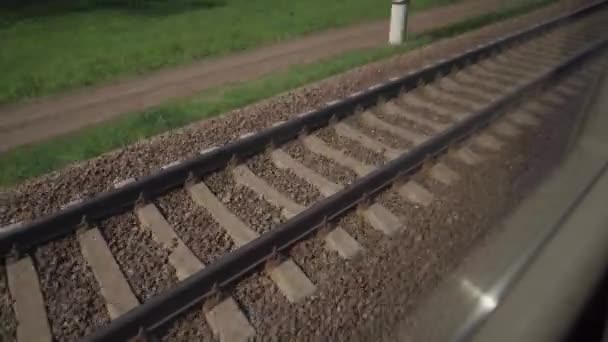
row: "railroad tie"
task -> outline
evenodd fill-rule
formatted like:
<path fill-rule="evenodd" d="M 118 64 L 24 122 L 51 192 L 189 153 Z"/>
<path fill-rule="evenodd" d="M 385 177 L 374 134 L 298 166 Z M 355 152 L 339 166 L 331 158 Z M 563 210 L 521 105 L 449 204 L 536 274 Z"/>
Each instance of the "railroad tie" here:
<path fill-rule="evenodd" d="M 521 49 L 517 50 L 511 50 L 506 52 L 494 58 L 494 63 L 501 67 L 508 67 L 511 71 L 522 74 L 525 73 L 529 73 L 533 70 L 538 71 L 551 67 L 547 65 L 538 65 L 538 57 L 529 54 L 529 51 L 525 51 Z M 553 64 L 553 60 L 549 60 L 550 63 Z"/>
<path fill-rule="evenodd" d="M 395 215 L 378 203 L 375 203 L 368 207 L 359 209 L 359 212 L 373 228 L 380 231 L 386 235 L 392 235 L 403 229 L 403 225 Z M 332 183 L 332 188 L 342 188 L 342 185 L 334 183 L 312 170 L 302 178 L 314 186 L 316 186 L 312 181 L 319 179 L 323 179 L 322 184 Z M 338 251 L 339 255 L 347 254 L 347 252 L 355 242 L 354 238 L 344 242 L 344 247 L 339 247 L 345 251 Z M 329 239 L 338 238 L 347 234 L 344 230 L 344 233 L 337 231 L 334 236 L 329 236 Z M 301 168 L 305 167 L 296 161 L 289 166 L 295 168 Z M 326 237 L 326 242 L 330 248 L 336 243 L 333 241 L 328 241 Z"/>
<path fill-rule="evenodd" d="M 360 114 L 360 119 L 362 123 L 369 127 L 381 130 L 406 140 L 410 142 L 414 145 L 418 145 L 424 142 L 430 138 L 420 134 L 408 129 L 398 126 L 389 123 L 379 118 L 368 110 Z"/>
<path fill-rule="evenodd" d="M 335 149 L 326 144 L 325 142 L 316 136 L 308 135 L 302 139 L 304 146 L 311 152 L 327 158 L 335 162 L 340 165 L 353 170 L 359 177 L 363 177 L 373 171 L 374 167 L 363 163 L 358 160 L 347 155 L 343 152 Z"/>
<path fill-rule="evenodd" d="M 490 58 L 484 60 L 477 64 L 472 65 L 470 68 L 473 73 L 477 73 L 483 76 L 494 78 L 508 85 L 517 86 L 527 82 L 525 81 L 536 76 L 539 72 L 537 69 L 535 72 L 523 70 L 520 65 L 514 64 L 514 61 L 506 62 L 501 62 L 501 59 L 495 58 Z"/>
<path fill-rule="evenodd" d="M 319 138 L 312 136 L 308 136 L 303 139 L 305 145 L 314 153 L 320 154 L 340 164 L 353 170 L 360 176 L 364 176 L 373 170 L 372 167 L 346 155 L 341 151 L 335 150 L 327 145 Z M 362 211 L 362 214 L 373 227 L 387 235 L 392 235 L 404 227 L 397 217 L 388 210 L 379 204 L 375 203 Z"/>
<path fill-rule="evenodd" d="M 437 114 L 442 116 L 447 117 L 453 120 L 459 121 L 463 119 L 467 116 L 467 113 L 460 112 L 448 109 L 441 105 L 437 104 L 432 101 L 423 98 L 418 94 L 410 92 L 399 97 L 398 100 L 404 104 L 412 104 L 410 105 L 426 108 Z"/>
<path fill-rule="evenodd" d="M 565 82 L 564 83 L 557 86 L 554 90 L 559 95 L 565 97 L 563 98 L 569 99 L 579 95 L 583 88 L 584 87 L 579 87 L 579 86 L 568 82 L 573 78 L 571 78 Z"/>
<path fill-rule="evenodd" d="M 323 196 L 328 197 L 341 190 L 342 187 L 330 181 L 318 174 L 314 171 L 293 158 L 287 153 L 280 149 L 276 149 L 271 152 L 271 158 L 276 167 L 283 169 L 288 169 L 300 178 L 305 180 L 316 188 Z"/>
<path fill-rule="evenodd" d="M 289 219 L 306 209 L 282 194 L 264 180 L 257 176 L 248 168 L 244 165 L 238 165 L 233 172 L 235 179 L 239 184 L 249 187 L 253 191 L 264 198 L 275 206 L 282 209 L 284 216 Z M 340 227 L 336 227 L 325 239 L 327 247 L 337 252 L 343 257 L 350 258 L 362 251 L 362 248 L 356 240 Z M 305 180 L 314 179 L 318 183 L 333 189 L 342 189 L 339 185 L 331 182 L 308 168 Z M 299 168 L 299 162 L 292 159 L 290 166 Z M 279 156 L 286 153 L 279 150 Z"/>
<path fill-rule="evenodd" d="M 491 78 L 485 78 L 476 74 L 471 73 L 471 71 L 466 69 L 460 71 L 449 77 L 445 77 L 442 86 L 444 85 L 455 90 L 459 89 L 471 93 L 484 99 L 490 103 L 513 88 L 515 86 L 505 86 L 499 83 L 495 80 Z M 461 82 L 466 84 L 463 86 Z"/>
<path fill-rule="evenodd" d="M 214 219 L 227 233 L 232 238 L 236 245 L 240 247 L 250 242 L 259 236 L 259 234 L 246 225 L 243 221 L 229 210 L 211 191 L 204 182 L 201 182 L 187 188 L 194 202 L 203 207 L 209 212 Z M 291 302 L 298 302 L 309 296 L 316 291 L 316 287 L 306 275 L 291 259 L 287 259 L 275 267 L 268 270 L 268 274 L 282 294 Z"/>
<path fill-rule="evenodd" d="M 572 32 L 562 32 L 561 34 L 556 32 L 552 33 L 548 39 L 537 41 L 531 41 L 526 44 L 530 51 L 540 56 L 553 56 L 558 55 L 558 57 L 563 57 L 565 47 L 569 50 L 574 46 L 571 45 L 580 45 L 582 39 L 589 40 L 590 36 L 585 35 L 581 36 L 578 33 Z"/>
<path fill-rule="evenodd" d="M 473 137 L 473 142 L 480 147 L 492 151 L 496 151 L 500 150 L 503 144 L 501 141 L 492 135 L 488 133 L 481 133 Z"/>
<path fill-rule="evenodd" d="M 529 78 L 523 77 L 519 77 L 507 75 L 502 71 L 493 69 L 491 66 L 487 66 L 483 67 L 478 64 L 476 64 L 469 67 L 471 73 L 476 74 L 480 77 L 494 80 L 502 85 L 503 89 L 506 86 L 510 88 L 519 86 L 524 83 Z"/>
<path fill-rule="evenodd" d="M 476 165 L 482 162 L 483 158 L 479 155 L 471 150 L 470 148 L 466 147 L 460 147 L 450 154 L 453 158 L 466 164 L 470 166 Z"/>
<path fill-rule="evenodd" d="M 235 167 L 232 171 L 233 177 L 237 183 L 248 188 L 263 198 L 275 207 L 280 208 L 284 217 L 289 219 L 295 216 L 305 209 L 305 207 L 293 201 L 276 189 L 263 179 L 254 174 L 246 165 L 242 164 Z"/>
<path fill-rule="evenodd" d="M 446 185 L 450 185 L 459 180 L 460 176 L 454 171 L 441 162 L 438 162 L 430 168 L 429 172 L 431 177 L 437 181 Z"/>
<path fill-rule="evenodd" d="M 202 270 L 205 266 L 185 244 L 166 220 L 154 204 L 148 204 L 136 210 L 137 215 L 143 228 L 150 230 L 157 241 L 172 252 L 169 255 L 169 262 L 176 270 L 176 275 L 179 280 L 183 280 L 198 271 Z M 246 317 L 232 297 L 227 297 L 210 309 L 205 311 L 205 318 L 215 336 L 217 336 L 221 342 L 240 341 L 247 341 L 255 335 L 255 331 Z"/>
<path fill-rule="evenodd" d="M 415 204 L 426 206 L 430 205 L 434 198 L 433 194 L 421 185 L 414 181 L 410 180 L 405 184 L 399 187 L 397 191 L 403 198 Z"/>
<path fill-rule="evenodd" d="M 539 59 L 532 56 L 528 56 L 522 51 L 512 51 L 496 57 L 491 65 L 495 65 L 499 68 L 504 68 L 513 74 L 528 78 L 533 77 L 539 73 L 550 68 L 559 61 L 555 59 L 544 59 L 542 64 L 538 63 Z"/>
<path fill-rule="evenodd" d="M 587 81 L 582 77 L 591 77 L 596 73 L 598 73 L 602 71 L 598 69 L 595 73 L 590 71 L 584 70 L 580 72 L 582 73 L 581 77 L 576 77 L 570 78 L 560 86 L 563 87 L 573 87 L 578 89 L 582 89 L 587 85 Z"/>
<path fill-rule="evenodd" d="M 541 100 L 551 106 L 558 107 L 558 108 L 564 105 L 565 105 L 569 98 L 560 94 L 556 91 L 550 91 L 542 95 Z"/>
<path fill-rule="evenodd" d="M 113 320 L 139 305 L 138 301 L 120 268 L 117 263 L 99 229 L 92 228 L 78 234 L 78 239 L 82 255 L 85 259 L 90 267 L 99 286 L 102 295 L 105 301 L 109 317 Z"/>
<path fill-rule="evenodd" d="M 521 110 L 516 111 L 511 113 L 508 113 L 505 117 L 509 120 L 516 124 L 524 126 L 536 126 L 540 124 L 540 121 L 535 117 L 533 115 Z"/>
<path fill-rule="evenodd" d="M 561 60 L 563 60 L 564 54 L 569 54 L 571 50 L 576 50 L 575 45 L 580 45 L 580 42 L 575 40 L 567 39 L 561 39 L 553 39 L 553 41 L 549 40 L 542 42 L 538 42 L 527 44 L 524 49 L 520 49 L 519 53 L 519 57 L 526 60 L 533 66 L 535 65 L 535 61 L 540 59 L 556 65 Z"/>
<path fill-rule="evenodd" d="M 49 342 L 53 339 L 49 325 L 45 306 L 42 293 L 40 288 L 39 279 L 31 257 L 27 256 L 14 262 L 7 261 L 6 268 L 9 289 L 13 300 L 13 308 L 18 322 L 17 331 L 17 341 L 22 342 Z"/>
<path fill-rule="evenodd" d="M 512 56 L 519 60 L 521 64 L 524 64 L 528 69 L 537 70 L 541 69 L 546 66 L 549 67 L 551 66 L 546 64 L 552 64 L 554 65 L 558 63 L 562 60 L 562 57 L 556 55 L 556 50 L 551 51 L 551 48 L 547 49 L 547 45 L 543 47 L 538 47 L 541 49 L 529 48 L 524 51 L 513 51 Z M 539 65 L 539 60 L 546 61 L 544 65 Z"/>
<path fill-rule="evenodd" d="M 333 125 L 334 131 L 340 136 L 357 142 L 364 147 L 377 153 L 382 154 L 389 160 L 395 159 L 408 150 L 404 149 L 397 149 L 389 146 L 375 139 L 370 137 L 349 125 L 343 122 L 339 122 Z"/>
<path fill-rule="evenodd" d="M 154 239 L 170 251 L 169 258 L 169 263 L 176 269 L 176 275 L 179 280 L 184 280 L 192 274 L 202 269 L 204 266 L 201 262 L 177 235 L 173 228 L 162 215 L 154 203 L 150 203 L 136 209 L 136 213 L 142 227 L 152 232 Z"/>
<path fill-rule="evenodd" d="M 104 299 L 109 317 L 113 320 L 139 305 L 139 301 L 134 294 L 129 284 L 117 263 L 107 243 L 98 228 L 94 227 L 78 233 L 77 237 L 82 255 L 90 267 L 95 278 L 100 288 L 101 294 Z M 133 179 L 128 179 L 123 182 L 114 185 L 118 188 L 133 181 Z"/>
<path fill-rule="evenodd" d="M 402 117 L 406 119 L 421 125 L 428 127 L 437 132 L 442 131 L 448 127 L 449 125 L 438 122 L 431 119 L 425 118 L 423 114 L 416 113 L 408 110 L 402 107 L 401 105 L 394 101 L 389 101 L 380 108 L 382 112 L 388 115 L 392 115 Z"/>
<path fill-rule="evenodd" d="M 377 230 L 388 236 L 391 236 L 395 234 L 404 229 L 404 226 L 400 219 L 390 211 L 382 205 L 378 203 L 375 203 L 367 207 L 359 210 L 360 215 L 362 215 L 372 227 Z"/>
<path fill-rule="evenodd" d="M 484 103 L 471 99 L 466 99 L 462 97 L 453 94 L 436 86 L 436 85 L 429 84 L 423 87 L 423 91 L 429 95 L 429 97 L 433 98 L 444 99 L 448 101 L 464 107 L 468 108 L 472 110 L 478 110 L 488 104 Z"/>
<path fill-rule="evenodd" d="M 232 239 L 237 246 L 242 246 L 257 238 L 259 234 L 246 225 L 243 221 L 231 212 L 210 190 L 205 183 L 201 182 L 192 186 L 186 187 L 191 197 L 196 204 L 206 209 L 211 215 L 215 221 L 219 223 L 225 231 Z"/>
<path fill-rule="evenodd" d="M 544 59 L 557 62 L 564 59 L 565 56 L 569 56 L 576 50 L 580 48 L 582 40 L 587 41 L 594 39 L 590 37 L 584 38 L 573 36 L 569 36 L 556 37 L 552 40 L 539 41 L 534 44 L 530 44 L 532 48 L 528 49 L 528 53 L 533 56 Z"/>
<path fill-rule="evenodd" d="M 114 257 L 103 236 L 97 227 L 90 227 L 92 228 L 77 232 L 77 237 L 80 248 L 80 252 L 92 271 L 106 305 L 106 309 L 112 321 L 140 304 L 139 303 Z M 133 179 L 129 179 L 114 185 L 118 188 L 133 181 Z M 65 208 L 80 203 L 80 200 L 75 200 L 63 206 Z"/>
<path fill-rule="evenodd" d="M 522 133 L 521 130 L 514 125 L 507 121 L 503 119 L 502 119 L 497 122 L 491 125 L 491 130 L 495 132 L 495 133 L 504 137 L 511 138 L 519 136 Z"/>
<path fill-rule="evenodd" d="M 255 331 L 246 317 L 241 310 L 237 303 L 232 297 L 228 297 L 212 308 L 205 313 L 205 317 L 214 335 L 222 342 L 240 342 L 251 341 L 255 335 Z"/>
<path fill-rule="evenodd" d="M 514 55 L 511 57 L 506 57 L 502 54 L 496 57 L 486 59 L 478 64 L 481 68 L 486 68 L 493 71 L 504 72 L 504 76 L 512 79 L 517 82 L 521 79 L 527 79 L 532 78 L 540 73 L 542 70 L 546 70 L 549 66 L 546 66 L 530 68 L 525 59 L 522 59 L 519 55 Z"/>
<path fill-rule="evenodd" d="M 342 228 L 338 226 L 332 229 L 325 237 L 325 241 L 327 248 L 336 252 L 343 258 L 350 259 L 356 256 L 362 252 L 363 248 L 358 241 Z"/>
<path fill-rule="evenodd" d="M 301 269 L 291 258 L 282 262 L 277 266 L 268 271 L 270 277 L 289 301 L 293 303 L 298 302 L 311 295 L 316 291 L 316 287 L 308 277 L 304 273 Z"/>
<path fill-rule="evenodd" d="M 510 75 L 506 75 L 491 64 L 486 63 L 484 66 L 477 64 L 472 65 L 463 70 L 463 72 L 480 79 L 487 80 L 491 80 L 491 82 L 496 83 L 498 87 L 504 88 L 506 84 L 509 88 L 510 87 L 516 86 L 524 81 L 521 78 Z"/>
<path fill-rule="evenodd" d="M 475 97 L 480 99 L 486 103 L 492 103 L 500 94 L 505 92 L 504 87 L 500 85 L 491 82 L 485 82 L 482 80 L 478 80 L 472 75 L 463 70 L 449 75 L 442 78 L 438 81 L 438 86 L 449 91 L 452 91 L 465 94 L 470 97 Z"/>
<path fill-rule="evenodd" d="M 585 68 L 569 75 L 550 90 L 561 96 L 567 98 L 574 97 L 579 94 L 586 89 L 590 79 L 594 78 L 598 74 L 602 72 L 603 68 L 598 69 L 592 68 Z"/>
<path fill-rule="evenodd" d="M 521 107 L 520 106 L 520 111 L 529 113 L 535 115 L 545 115 L 554 111 L 556 110 L 552 107 L 544 103 L 537 99 L 538 100 L 531 101 L 525 104 Z"/>

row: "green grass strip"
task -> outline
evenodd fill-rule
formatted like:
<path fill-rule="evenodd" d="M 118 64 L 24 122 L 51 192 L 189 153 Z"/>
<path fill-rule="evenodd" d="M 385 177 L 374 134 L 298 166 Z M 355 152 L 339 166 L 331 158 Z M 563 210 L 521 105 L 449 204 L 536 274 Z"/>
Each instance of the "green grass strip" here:
<path fill-rule="evenodd" d="M 0 156 L 0 187 L 7 187 L 25 179 L 37 176 L 63 167 L 70 163 L 87 159 L 163 132 L 180 127 L 192 122 L 217 115 L 255 102 L 306 84 L 317 81 L 362 65 L 417 48 L 442 38 L 460 34 L 499 20 L 518 15 L 555 1 L 556 0 L 542 0 L 507 9 L 503 12 L 486 15 L 462 22 L 445 29 L 437 30 L 424 35 L 412 38 L 407 44 L 396 48 L 386 47 L 348 53 L 311 64 L 295 66 L 284 72 L 269 75 L 257 80 L 205 91 L 195 97 L 170 103 L 151 110 L 128 114 L 117 119 L 61 137 L 44 142 L 17 148 Z"/>
<path fill-rule="evenodd" d="M 0 7 L 0 63 L 3 67 L 0 85 L 0 103 L 9 103 L 59 92 L 67 89 L 109 81 L 117 77 L 140 74 L 166 67 L 180 65 L 204 58 L 215 57 L 295 38 L 306 34 L 388 17 L 391 3 L 377 0 L 296 0 L 179 0 L 145 1 L 146 6 L 135 8 L 113 5 L 111 1 L 56 1 L 41 2 L 39 6 L 10 11 Z M 463 0 L 412 0 L 413 12 L 458 2 Z"/>

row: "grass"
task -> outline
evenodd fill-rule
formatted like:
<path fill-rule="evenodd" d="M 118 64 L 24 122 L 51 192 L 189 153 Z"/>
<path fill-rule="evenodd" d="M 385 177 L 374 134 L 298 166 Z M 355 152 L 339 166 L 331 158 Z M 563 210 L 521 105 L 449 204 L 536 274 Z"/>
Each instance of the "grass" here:
<path fill-rule="evenodd" d="M 406 45 L 395 48 L 389 47 L 353 52 L 307 65 L 296 66 L 287 71 L 269 75 L 257 80 L 210 90 L 203 92 L 197 96 L 186 100 L 176 101 L 154 109 L 126 115 L 116 120 L 42 143 L 21 147 L 0 156 L 0 187 L 6 187 L 28 178 L 34 177 L 62 167 L 70 163 L 94 157 L 106 152 L 165 131 L 173 129 L 194 121 L 210 117 L 260 100 L 350 69 L 425 45 L 438 39 L 459 34 L 482 26 L 496 20 L 514 16 L 556 0 L 539 0 L 531 3 L 527 2 L 520 6 L 510 7 L 504 11 L 471 19 L 444 29 L 434 31 L 411 39 Z"/>
<path fill-rule="evenodd" d="M 388 16 L 390 9 L 389 4 L 375 0 L 308 0 L 302 1 L 266 0 L 171 0 L 174 5 L 137 9 L 114 7 L 101 7 L 54 10 L 23 9 L 19 12 L 0 10 L 0 65 L 3 71 L 0 87 L 0 104 L 53 93 L 70 88 L 95 84 L 121 76 L 137 74 L 164 67 L 186 63 L 197 59 L 225 54 L 325 29 Z M 414 11 L 461 0 L 413 0 Z"/>
<path fill-rule="evenodd" d="M 428 32 L 424 35 L 432 39 L 436 39 L 446 37 L 490 24 L 502 20 L 522 14 L 526 13 L 530 11 L 550 4 L 556 2 L 556 0 L 533 0 L 529 1 L 523 0 L 511 0 L 509 6 L 500 11 L 491 12 L 491 13 L 473 18 L 445 27 Z"/>

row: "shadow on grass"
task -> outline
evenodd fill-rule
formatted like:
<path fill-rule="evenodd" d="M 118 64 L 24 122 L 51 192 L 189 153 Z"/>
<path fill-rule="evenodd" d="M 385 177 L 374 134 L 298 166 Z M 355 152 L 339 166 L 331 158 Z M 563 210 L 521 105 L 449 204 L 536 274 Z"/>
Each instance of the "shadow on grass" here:
<path fill-rule="evenodd" d="M 49 1 L 45 3 L 36 3 L 36 1 L 19 1 L 21 0 L 4 1 L 0 0 L 0 29 L 8 27 L 17 23 L 22 20 L 59 16 L 72 13 L 85 12 L 92 12 L 98 10 L 112 10 L 123 11 L 131 15 L 168 16 L 174 15 L 193 10 L 206 9 L 211 9 L 226 6 L 226 0 L 75 0 L 61 0 Z"/>

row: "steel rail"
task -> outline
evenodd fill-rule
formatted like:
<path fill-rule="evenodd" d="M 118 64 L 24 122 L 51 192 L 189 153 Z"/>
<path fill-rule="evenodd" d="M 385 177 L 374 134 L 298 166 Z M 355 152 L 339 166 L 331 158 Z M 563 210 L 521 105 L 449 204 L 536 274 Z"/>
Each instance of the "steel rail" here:
<path fill-rule="evenodd" d="M 530 93 L 548 84 L 554 83 L 566 76 L 582 63 L 597 55 L 608 46 L 608 39 L 604 39 L 581 49 L 561 63 L 532 80 L 518 87 L 505 96 L 464 120 L 452 126 L 429 140 L 356 181 L 352 185 L 312 206 L 272 231 L 261 236 L 250 243 L 224 256 L 217 261 L 178 284 L 171 290 L 154 298 L 123 315 L 84 339 L 86 341 L 105 341 L 124 340 L 141 332 L 154 330 L 208 297 L 222 290 L 247 273 L 275 257 L 277 252 L 283 252 L 300 240 L 321 228 L 329 221 L 347 210 L 351 209 L 378 191 L 388 186 L 398 178 L 409 175 L 427 160 L 445 152 L 449 146 L 466 138 L 487 125 L 511 107 L 513 103 L 520 100 Z"/>
<path fill-rule="evenodd" d="M 413 89 L 421 82 L 430 82 L 439 74 L 446 74 L 456 68 L 460 68 L 484 58 L 497 50 L 528 39 L 556 26 L 590 13 L 607 4 L 608 0 L 603 0 L 544 22 L 527 29 L 511 34 L 487 44 L 483 44 L 450 59 L 445 59 L 399 78 L 354 94 L 342 100 L 331 102 L 317 110 L 302 114 L 277 126 L 271 127 L 196 157 L 137 180 L 117 189 L 102 193 L 81 202 L 45 216 L 35 219 L 20 226 L 0 231 L 0 255 L 19 254 L 26 252 L 38 245 L 73 232 L 84 222 L 95 222 L 131 210 L 138 201 L 157 197 L 170 190 L 183 185 L 190 179 L 197 178 L 223 168 L 234 158 L 244 158 L 263 151 L 270 144 L 278 145 L 295 138 L 304 130 L 309 130 L 327 125 L 334 116 L 340 119 L 353 114 L 357 108 L 366 108 L 374 105 L 380 97 L 389 98 L 397 96 L 401 91 Z"/>

